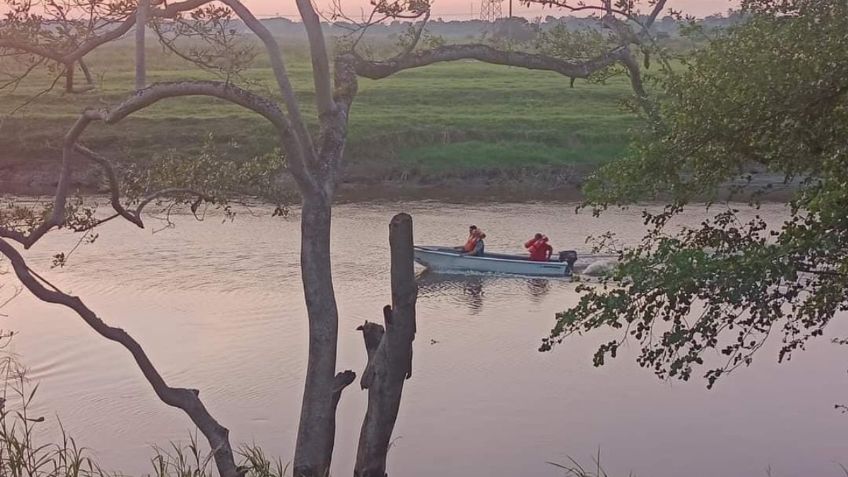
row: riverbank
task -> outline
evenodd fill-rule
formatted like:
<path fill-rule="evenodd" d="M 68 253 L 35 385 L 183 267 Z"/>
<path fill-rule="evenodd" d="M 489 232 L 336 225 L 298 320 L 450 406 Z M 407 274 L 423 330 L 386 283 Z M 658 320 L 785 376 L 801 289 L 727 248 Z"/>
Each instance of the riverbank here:
<path fill-rule="evenodd" d="M 574 87 L 558 74 L 463 61 L 407 71 L 381 81 L 362 80 L 352 113 L 339 201 L 430 199 L 463 202 L 557 200 L 581 200 L 580 188 L 588 175 L 600 166 L 624 155 L 639 120 L 621 105 L 633 95 L 626 77 L 612 77 L 602 84 L 576 80 Z M 53 193 L 58 175 L 61 139 L 85 107 L 115 105 L 130 93 L 133 82 L 131 58 L 125 44 L 94 51 L 88 61 L 97 78 L 97 89 L 84 94 L 65 95 L 58 91 L 44 92 L 50 78 L 35 78 L 3 96 L 0 117 L 36 98 L 26 108 L 0 121 L 0 193 L 36 195 Z M 273 152 L 278 145 L 273 130 L 260 117 L 220 101 L 207 98 L 177 98 L 161 102 L 113 125 L 92 124 L 82 141 L 121 167 L 145 163 L 167 153 L 191 157 L 211 141 L 227 160 L 239 161 Z M 154 82 L 211 77 L 158 50 L 149 51 L 149 81 Z M 306 118 L 314 118 L 310 66 L 304 51 L 295 48 L 286 53 L 291 59 L 290 72 Z M 100 171 L 85 161 L 75 164 L 71 188 L 83 193 L 101 193 L 104 189 Z M 259 63 L 242 74 L 258 91 L 274 83 L 269 67 Z M 775 185 L 769 196 L 781 201 L 787 194 L 780 177 L 767 176 L 761 182 Z"/>
<path fill-rule="evenodd" d="M 446 170 L 438 172 L 406 171 L 392 171 L 381 173 L 370 168 L 353 165 L 348 168 L 339 187 L 338 200 L 345 202 L 384 200 L 441 200 L 451 202 L 461 202 L 557 200 L 578 200 L 582 198 L 580 188 L 586 177 L 594 169 L 587 167 L 559 166 L 470 170 Z M 54 193 L 58 178 L 58 168 L 56 162 L 43 160 L 17 160 L 0 163 L 0 193 L 19 195 L 49 195 Z M 75 192 L 85 194 L 100 194 L 108 192 L 101 170 L 87 162 L 78 159 L 73 165 L 71 188 Z M 286 183 L 291 190 L 295 190 L 293 183 Z"/>
<path fill-rule="evenodd" d="M 586 179 L 595 169 L 590 166 L 558 166 L 457 171 L 444 171 L 440 173 L 389 173 L 381 175 L 378 171 L 354 165 L 347 170 L 339 186 L 336 202 L 347 203 L 393 200 L 405 201 L 436 200 L 451 203 L 481 203 L 532 202 L 537 201 L 572 202 L 584 200 L 581 188 Z M 27 195 L 53 195 L 58 179 L 58 172 L 55 161 L 18 160 L 0 163 L 0 194 Z M 747 191 L 761 190 L 766 192 L 759 199 L 768 202 L 784 202 L 794 194 L 798 183 L 784 184 L 783 175 L 763 172 L 753 174 Z M 80 159 L 73 164 L 71 188 L 75 193 L 95 195 L 108 192 L 101 170 Z M 728 184 L 722 195 L 727 198 L 732 184 Z M 296 190 L 295 185 L 290 182 L 285 185 L 292 191 Z M 735 200 L 743 199 L 745 195 L 736 195 Z"/>
<path fill-rule="evenodd" d="M 446 190 L 513 190 L 527 196 L 573 194 L 585 173 L 623 154 L 639 120 L 621 106 L 632 93 L 626 77 L 615 77 L 600 85 L 578 80 L 572 88 L 567 77 L 551 73 L 462 61 L 407 71 L 382 81 L 362 80 L 352 111 L 346 153 L 345 189 L 370 196 L 372 187 L 402 192 L 439 189 L 438 197 L 443 197 Z M 132 62 L 126 46 L 119 45 L 94 52 L 87 60 L 97 79 L 97 89 L 84 94 L 65 95 L 56 90 L 39 96 L 49 84 L 49 77 L 34 78 L 3 96 L 0 117 L 37 96 L 37 100 L 0 123 L 0 192 L 41 193 L 50 188 L 62 138 L 84 107 L 116 105 L 132 91 Z M 198 97 L 172 99 L 158 103 L 114 125 L 92 124 L 81 140 L 117 164 L 140 164 L 173 151 L 188 157 L 197 152 L 210 140 L 235 161 L 270 153 L 278 146 L 275 134 L 262 118 L 221 101 Z M 210 74 L 191 67 L 160 51 L 150 50 L 148 75 L 151 82 L 212 78 Z M 310 65 L 302 50 L 286 51 L 291 63 L 289 69 L 306 118 L 315 118 Z M 259 62 L 242 74 L 256 91 L 271 90 L 274 81 L 270 69 Z M 87 192 L 97 188 L 96 177 L 80 171 L 73 181 Z"/>

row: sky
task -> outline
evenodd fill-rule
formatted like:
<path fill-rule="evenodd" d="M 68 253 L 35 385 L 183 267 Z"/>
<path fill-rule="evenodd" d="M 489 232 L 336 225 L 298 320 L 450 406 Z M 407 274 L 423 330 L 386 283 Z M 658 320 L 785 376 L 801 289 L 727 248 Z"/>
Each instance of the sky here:
<path fill-rule="evenodd" d="M 446 21 L 451 20 L 466 20 L 472 17 L 472 7 L 476 18 L 479 13 L 481 0 L 434 0 L 433 11 L 433 18 L 442 18 Z M 669 0 L 667 6 L 700 17 L 726 11 L 730 8 L 738 6 L 739 0 Z M 298 20 L 297 12 L 293 0 L 241 0 L 246 4 L 251 7 L 256 15 L 262 17 L 283 16 Z M 562 10 L 543 9 L 538 6 L 526 7 L 520 6 L 518 0 L 513 0 L 513 11 L 515 15 L 531 17 L 551 15 L 558 16 L 563 15 Z M 357 15 L 364 9 L 368 10 L 369 0 L 340 0 L 346 11 L 349 15 Z M 331 2 L 327 0 L 313 0 L 319 8 L 328 8 Z M 503 9 L 506 14 L 508 0 L 504 0 Z"/>
<path fill-rule="evenodd" d="M 434 0 L 433 9 L 433 18 L 441 18 L 446 21 L 451 20 L 467 20 L 471 18 L 476 18 L 479 14 L 481 0 Z M 725 12 L 730 8 L 738 6 L 740 0 L 669 0 L 667 6 L 700 17 Z M 268 17 L 281 16 L 299 20 L 294 0 L 242 0 L 259 17 Z M 560 9 L 542 8 L 536 5 L 529 7 L 519 5 L 519 0 L 513 0 L 513 11 L 515 15 L 530 18 L 549 15 L 560 16 L 566 14 Z M 337 0 L 343 5 L 345 12 L 353 18 L 357 18 L 361 11 L 369 11 L 370 0 Z M 328 11 L 332 0 L 313 0 L 319 8 Z M 8 11 L 4 2 L 0 2 L 0 14 Z M 503 0 L 503 10 L 505 14 L 509 0 Z"/>

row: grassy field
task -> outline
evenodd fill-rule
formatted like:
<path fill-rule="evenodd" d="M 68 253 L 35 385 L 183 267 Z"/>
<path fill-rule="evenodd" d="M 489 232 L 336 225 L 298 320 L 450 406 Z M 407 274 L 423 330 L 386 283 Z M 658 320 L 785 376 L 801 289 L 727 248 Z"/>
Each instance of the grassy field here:
<path fill-rule="evenodd" d="M 578 81 L 575 88 L 570 88 L 568 79 L 555 74 L 463 61 L 408 71 L 381 81 L 361 80 L 359 94 L 353 108 L 348 153 L 349 175 L 381 177 L 464 174 L 478 170 L 562 167 L 572 165 L 588 168 L 617 157 L 625 146 L 635 119 L 621 108 L 621 101 L 631 93 L 625 78 L 616 78 L 601 86 Z M 241 109 L 210 98 L 182 98 L 163 102 L 113 126 L 95 125 L 84 135 L 85 142 L 122 160 L 142 160 L 168 148 L 192 150 L 200 145 L 205 134 L 212 132 L 218 142 L 236 141 L 245 155 L 267 152 L 275 147 L 274 137 L 263 120 Z M 36 102 L 5 120 L 0 131 L 0 163 L 53 159 L 64 132 L 84 107 L 114 104 L 132 91 L 132 50 L 126 45 L 114 45 L 97 52 L 89 61 L 98 83 L 97 90 L 81 95 L 64 95 L 58 90 L 42 95 Z M 151 49 L 149 81 L 213 78 L 211 74 L 192 68 L 173 56 Z M 295 46 L 286 52 L 290 72 L 307 117 L 313 116 L 309 63 L 302 48 Z M 0 113 L 4 115 L 46 87 L 46 78 L 29 81 L 10 95 L 1 96 Z M 243 74 L 257 91 L 273 91 L 273 79 L 260 54 L 254 67 Z"/>

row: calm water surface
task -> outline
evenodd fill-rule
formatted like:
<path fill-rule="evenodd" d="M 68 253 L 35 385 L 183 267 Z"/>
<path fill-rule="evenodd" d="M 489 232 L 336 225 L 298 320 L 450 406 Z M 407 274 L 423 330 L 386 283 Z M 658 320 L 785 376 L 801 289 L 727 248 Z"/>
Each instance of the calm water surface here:
<path fill-rule="evenodd" d="M 708 392 L 703 381 L 663 383 L 634 363 L 634 349 L 626 350 L 610 366 L 593 368 L 590 353 L 611 336 L 608 331 L 571 339 L 551 353 L 536 352 L 541 339 L 552 326 L 555 313 L 576 302 L 575 285 L 567 281 L 484 277 L 450 278 L 422 275 L 413 378 L 407 384 L 389 462 L 395 476 L 562 476 L 548 461 L 565 462 L 570 455 L 588 463 L 600 447 L 604 464 L 611 476 L 748 476 L 765 475 L 769 466 L 774 476 L 841 476 L 837 462 L 848 464 L 848 418 L 833 409 L 834 403 L 848 401 L 845 349 L 828 343 L 830 337 L 848 333 L 839 321 L 806 352 L 797 354 L 789 364 L 777 365 L 775 349 L 764 349 L 751 368 L 739 370 Z M 78 237 L 56 233 L 30 251 L 31 265 L 57 285 L 80 296 L 107 321 L 129 331 L 143 344 L 170 384 L 198 388 L 213 414 L 231 430 L 233 443 L 259 443 L 270 454 L 291 460 L 306 356 L 306 321 L 298 268 L 298 221 L 273 219 L 261 209 L 255 216 L 242 212 L 233 223 L 177 217 L 177 228 L 155 233 L 116 222 L 104 226 L 96 243 L 76 250 L 67 269 L 48 271 L 52 252 L 71 249 Z M 23 295 L 5 309 L 1 327 L 20 331 L 13 346 L 40 385 L 37 408 L 55 425 L 57 416 L 82 445 L 92 448 L 108 467 L 132 474 L 149 473 L 150 445 L 186 438 L 191 424 L 183 414 L 160 403 L 123 349 L 96 336 L 74 314 Z M 389 301 L 387 223 L 398 210 L 413 214 L 418 244 L 461 243 L 470 222 L 487 231 L 490 250 L 517 251 L 527 236 L 540 229 L 552 237 L 555 248 L 587 251 L 585 236 L 614 230 L 626 241 L 637 241 L 642 229 L 638 210 L 609 212 L 597 220 L 588 214 L 575 215 L 573 204 L 522 204 L 467 207 L 431 202 L 341 205 L 334 214 L 333 263 L 340 313 L 339 369 L 363 370 L 366 355 L 356 327 L 365 320 L 381 320 L 381 307 Z M 340 404 L 334 475 L 350 475 L 366 395 L 355 386 L 349 387 Z M 784 212 L 776 205 L 760 212 L 777 222 Z M 697 224 L 705 212 L 696 209 L 683 220 Z"/>

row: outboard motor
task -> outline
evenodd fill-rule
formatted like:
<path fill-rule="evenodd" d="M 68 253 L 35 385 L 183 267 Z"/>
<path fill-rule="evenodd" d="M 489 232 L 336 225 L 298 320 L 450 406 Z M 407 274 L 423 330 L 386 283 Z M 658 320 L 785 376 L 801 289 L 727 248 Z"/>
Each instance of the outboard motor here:
<path fill-rule="evenodd" d="M 559 252 L 559 261 L 567 263 L 570 269 L 573 269 L 574 264 L 577 260 L 578 256 L 576 251 L 570 250 L 566 250 L 568 251 L 563 251 Z"/>

